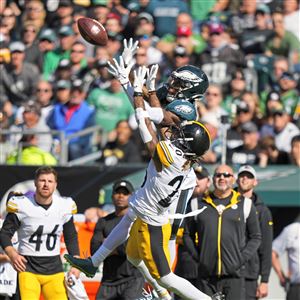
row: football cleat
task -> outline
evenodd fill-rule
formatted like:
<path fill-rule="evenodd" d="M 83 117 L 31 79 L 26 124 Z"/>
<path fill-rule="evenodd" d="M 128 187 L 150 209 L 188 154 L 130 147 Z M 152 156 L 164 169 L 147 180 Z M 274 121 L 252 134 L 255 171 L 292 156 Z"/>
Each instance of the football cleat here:
<path fill-rule="evenodd" d="M 73 267 L 76 268 L 85 274 L 86 276 L 91 278 L 94 277 L 98 269 L 98 267 L 95 267 L 92 263 L 92 262 L 91 258 L 84 259 L 76 258 L 69 254 L 65 254 L 64 257 L 69 264 Z"/>

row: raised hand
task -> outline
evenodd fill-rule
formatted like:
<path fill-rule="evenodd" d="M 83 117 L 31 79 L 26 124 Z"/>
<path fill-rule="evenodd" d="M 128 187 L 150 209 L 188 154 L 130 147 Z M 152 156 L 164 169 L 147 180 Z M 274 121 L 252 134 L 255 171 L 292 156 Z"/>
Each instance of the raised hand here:
<path fill-rule="evenodd" d="M 148 69 L 147 73 L 146 86 L 149 92 L 154 91 L 156 90 L 155 85 L 156 87 L 156 80 L 158 69 L 159 68 L 158 64 L 154 64 L 156 65 L 152 65 L 150 69 Z"/>
<path fill-rule="evenodd" d="M 134 44 L 132 38 L 130 38 L 128 42 L 125 38 L 123 41 L 123 45 L 124 47 L 122 55 L 123 61 L 124 59 L 125 66 L 129 65 L 131 63 L 136 52 L 139 47 L 138 46 L 138 42 L 137 40 Z"/>
<path fill-rule="evenodd" d="M 118 61 L 114 58 L 113 60 L 114 64 L 109 61 L 108 62 L 108 66 L 107 68 L 109 73 L 113 75 L 116 79 L 118 79 L 121 84 L 124 85 L 128 83 L 129 81 L 129 74 L 134 64 L 134 62 L 132 61 L 125 67 L 124 61 L 122 57 L 121 55 L 119 64 Z"/>
<path fill-rule="evenodd" d="M 136 70 L 134 70 L 134 92 L 137 93 L 142 93 L 143 86 L 145 82 L 145 78 L 148 69 L 144 66 L 140 67 Z"/>

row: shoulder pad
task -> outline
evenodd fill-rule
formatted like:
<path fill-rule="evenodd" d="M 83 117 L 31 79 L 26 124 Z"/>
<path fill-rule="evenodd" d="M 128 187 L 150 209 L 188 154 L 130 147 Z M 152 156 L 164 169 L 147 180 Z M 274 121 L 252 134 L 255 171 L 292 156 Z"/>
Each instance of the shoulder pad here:
<path fill-rule="evenodd" d="M 169 145 L 164 141 L 160 141 L 157 145 L 156 147 L 159 159 L 161 162 L 165 167 L 169 167 L 174 161 L 174 160 L 171 154 Z"/>

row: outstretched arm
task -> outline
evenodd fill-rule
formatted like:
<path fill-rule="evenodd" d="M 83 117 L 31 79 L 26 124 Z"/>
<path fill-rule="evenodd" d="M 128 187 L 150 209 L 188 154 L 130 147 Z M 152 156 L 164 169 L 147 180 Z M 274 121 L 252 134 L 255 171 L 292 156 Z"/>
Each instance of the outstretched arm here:
<path fill-rule="evenodd" d="M 147 72 L 147 68 L 144 66 L 137 69 L 139 70 L 134 71 L 134 102 L 135 114 L 139 129 L 141 137 L 148 150 L 152 157 L 154 155 L 157 143 L 158 142 L 156 134 L 152 126 L 150 118 L 148 113 L 145 109 L 145 105 L 142 90 L 144 85 L 145 79 Z M 151 68 L 152 72 L 156 72 L 154 66 Z M 157 67 L 156 70 L 157 73 Z"/>

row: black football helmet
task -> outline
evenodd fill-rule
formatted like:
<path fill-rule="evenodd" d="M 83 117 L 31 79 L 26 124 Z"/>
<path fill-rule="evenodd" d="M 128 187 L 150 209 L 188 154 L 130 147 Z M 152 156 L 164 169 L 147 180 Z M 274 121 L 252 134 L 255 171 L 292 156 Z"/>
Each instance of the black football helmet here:
<path fill-rule="evenodd" d="M 167 102 L 171 102 L 175 99 L 182 99 L 187 100 L 193 103 L 197 98 L 201 98 L 204 94 L 209 84 L 207 75 L 199 68 L 192 65 L 188 65 L 181 67 L 172 72 L 169 78 L 167 83 L 161 88 L 168 91 L 164 91 Z M 169 90 L 173 88 L 173 91 Z M 158 90 L 158 96 L 160 93 Z"/>
<path fill-rule="evenodd" d="M 184 154 L 188 159 L 195 160 L 202 156 L 209 148 L 211 143 L 210 135 L 206 127 L 202 123 L 195 121 L 185 121 L 178 127 L 172 129 L 172 133 L 170 139 L 173 144 L 184 152 Z"/>

